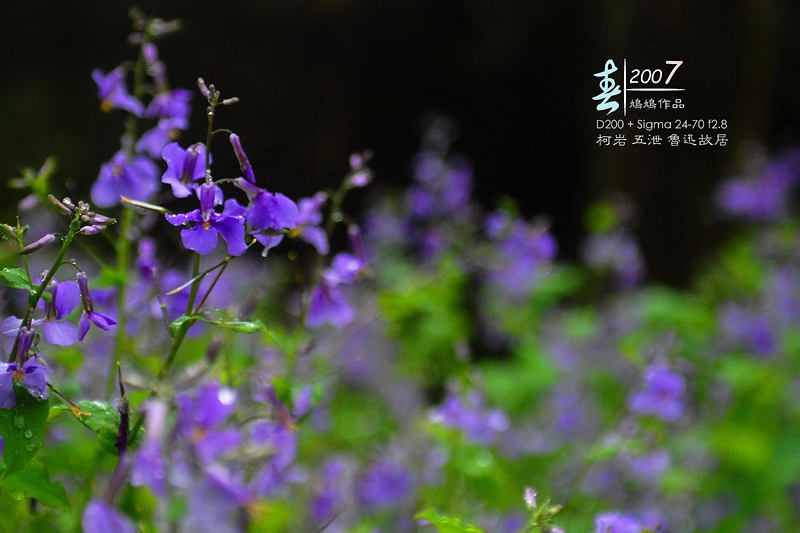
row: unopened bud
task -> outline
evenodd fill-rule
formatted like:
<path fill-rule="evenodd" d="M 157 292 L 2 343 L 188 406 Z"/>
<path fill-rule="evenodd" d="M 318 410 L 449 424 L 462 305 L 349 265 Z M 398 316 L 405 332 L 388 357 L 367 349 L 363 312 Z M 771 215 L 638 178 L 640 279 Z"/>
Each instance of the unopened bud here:
<path fill-rule="evenodd" d="M 20 251 L 20 255 L 26 255 L 34 252 L 48 245 L 56 240 L 56 236 L 52 234 L 48 234 L 36 241 L 24 247 Z"/>
<path fill-rule="evenodd" d="M 203 79 L 204 78 L 198 78 L 197 82 L 201 93 L 207 98 L 211 97 L 210 96 L 210 92 Z"/>
<path fill-rule="evenodd" d="M 115 223 L 116 219 L 97 214 L 95 213 L 90 216 L 90 220 L 93 224 L 100 225 L 107 225 Z"/>
<path fill-rule="evenodd" d="M 0 224 L 0 234 L 5 238 L 11 240 L 16 240 L 17 236 L 15 228 L 7 224 Z"/>
<path fill-rule="evenodd" d="M 71 215 L 72 213 L 71 209 L 68 207 L 67 203 L 71 203 L 69 199 L 65 198 L 64 202 L 59 201 L 56 197 L 49 193 L 48 198 L 57 210 L 63 214 L 67 215 Z"/>
<path fill-rule="evenodd" d="M 526 506 L 530 509 L 535 509 L 537 506 L 537 492 L 534 488 L 527 487 L 524 491 L 524 499 Z"/>
<path fill-rule="evenodd" d="M 232 97 L 230 98 L 225 99 L 222 101 L 222 105 L 231 105 L 235 104 L 239 102 L 239 98 L 237 97 Z"/>
<path fill-rule="evenodd" d="M 255 184 L 255 177 L 249 161 L 242 147 L 239 135 L 231 133 L 229 138 L 240 166 L 240 168 L 245 175 L 245 177 L 251 184 Z"/>
<path fill-rule="evenodd" d="M 80 234 L 87 235 L 93 235 L 98 233 L 104 230 L 106 226 L 104 225 L 91 225 L 82 227 L 78 230 Z"/>

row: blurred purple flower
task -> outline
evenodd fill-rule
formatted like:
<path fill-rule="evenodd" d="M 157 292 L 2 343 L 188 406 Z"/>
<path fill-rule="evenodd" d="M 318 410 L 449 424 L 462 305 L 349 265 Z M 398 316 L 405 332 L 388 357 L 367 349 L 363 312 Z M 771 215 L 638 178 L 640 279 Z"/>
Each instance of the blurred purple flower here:
<path fill-rule="evenodd" d="M 145 423 L 145 441 L 134 458 L 131 473 L 131 486 L 149 486 L 156 495 L 164 496 L 165 467 L 163 458 L 161 440 L 164 436 L 167 413 L 167 404 L 157 400 L 150 400 L 145 405 L 143 410 L 146 414 Z"/>
<path fill-rule="evenodd" d="M 192 486 L 187 503 L 187 513 L 182 525 L 184 531 L 194 531 L 206 533 L 238 533 L 245 530 L 242 524 L 244 523 L 243 509 L 252 499 L 251 495 L 244 485 L 221 466 L 215 465 L 204 470 L 204 475 L 202 480 Z"/>
<path fill-rule="evenodd" d="M 297 449 L 297 436 L 294 426 L 268 421 L 262 421 L 253 426 L 251 433 L 251 441 L 255 444 L 270 447 L 274 451 L 270 460 L 255 481 L 256 493 L 262 497 L 273 493 L 282 487 L 285 481 L 291 478 L 290 468 L 294 461 Z"/>
<path fill-rule="evenodd" d="M 84 533 L 134 533 L 136 530 L 130 520 L 119 513 L 115 510 L 107 503 L 101 500 L 93 500 L 85 507 L 81 520 L 81 525 Z"/>
<path fill-rule="evenodd" d="M 723 212 L 753 221 L 771 220 L 785 213 L 787 198 L 790 189 L 797 181 L 800 175 L 794 156 L 790 153 L 768 164 L 762 172 L 754 177 L 733 179 L 726 180 L 717 192 L 717 202 Z"/>
<path fill-rule="evenodd" d="M 219 428 L 235 410 L 236 404 L 236 394 L 232 389 L 224 388 L 214 382 L 203 384 L 194 400 L 184 394 L 175 399 L 179 406 L 179 415 L 176 425 L 178 432 L 183 436 L 191 441 L 195 448 L 196 453 L 205 464 L 211 464 L 221 455 L 239 446 L 242 439 L 240 432 L 233 430 L 219 430 Z"/>
<path fill-rule="evenodd" d="M 684 404 L 682 397 L 686 388 L 686 380 L 681 374 L 671 371 L 664 363 L 655 363 L 648 368 L 644 377 L 645 383 L 643 389 L 633 394 L 629 399 L 629 406 L 632 411 L 641 415 L 653 414 L 659 418 L 668 422 L 676 420 L 683 414 Z"/>
<path fill-rule="evenodd" d="M 619 513 L 604 513 L 595 517 L 595 528 L 594 533 L 641 533 L 643 530 L 643 526 L 635 517 L 628 515 L 623 515 Z"/>
<path fill-rule="evenodd" d="M 106 112 L 116 108 L 126 110 L 137 116 L 142 116 L 144 109 L 142 103 L 129 94 L 125 82 L 126 71 L 119 67 L 104 75 L 100 69 L 96 69 L 92 71 L 92 77 L 98 87 L 98 97 L 101 101 L 101 109 Z"/>
<path fill-rule="evenodd" d="M 355 310 L 338 289 L 340 284 L 351 284 L 366 266 L 364 259 L 345 253 L 339 253 L 334 258 L 330 268 L 324 271 L 319 282 L 312 295 L 306 319 L 307 326 L 313 328 L 328 323 L 338 327 L 343 327 L 352 321 L 355 317 Z"/>
<path fill-rule="evenodd" d="M 329 197 L 324 192 L 320 192 L 309 198 L 303 198 L 298 201 L 298 214 L 296 222 L 296 228 L 291 235 L 293 236 L 297 235 L 303 240 L 313 245 L 320 255 L 327 255 L 329 248 L 327 237 L 325 231 L 320 225 L 323 219 L 321 209 Z"/>
<path fill-rule="evenodd" d="M 409 495 L 413 487 L 413 479 L 411 473 L 394 461 L 387 459 L 382 459 L 370 467 L 365 474 L 356 484 L 356 497 L 359 503 L 370 510 L 380 510 L 397 506 Z"/>
<path fill-rule="evenodd" d="M 771 322 L 767 317 L 761 314 L 746 311 L 732 303 L 723 307 L 721 311 L 721 322 L 725 332 L 733 338 L 737 343 L 758 356 L 765 356 L 775 353 L 778 346 Z"/>
<path fill-rule="evenodd" d="M 115 154 L 111 161 L 102 165 L 99 175 L 92 188 L 91 195 L 93 203 L 100 207 L 112 207 L 120 203 L 120 196 L 139 201 L 145 201 L 158 190 L 158 168 L 153 161 L 144 156 L 134 156 L 129 162 L 125 153 L 121 151 Z"/>
<path fill-rule="evenodd" d="M 638 245 L 634 236 L 626 231 L 617 230 L 609 232 L 590 235 L 583 244 L 582 253 L 584 260 L 589 267 L 596 269 L 606 269 L 610 271 L 620 285 L 625 288 L 632 288 L 641 281 L 644 275 L 644 263 Z"/>
<path fill-rule="evenodd" d="M 431 410 L 429 417 L 430 421 L 448 428 L 457 429 L 465 433 L 469 441 L 483 445 L 491 445 L 495 443 L 499 434 L 508 429 L 509 423 L 507 415 L 499 409 L 487 409 L 482 395 L 475 390 L 463 397 L 450 391 L 442 405 Z"/>
<path fill-rule="evenodd" d="M 333 459 L 325 462 L 322 468 L 322 473 L 321 486 L 311 505 L 311 515 L 314 520 L 319 523 L 323 523 L 331 519 L 339 509 L 344 505 L 346 497 L 344 483 L 344 479 L 347 469 L 347 463 L 341 460 Z"/>

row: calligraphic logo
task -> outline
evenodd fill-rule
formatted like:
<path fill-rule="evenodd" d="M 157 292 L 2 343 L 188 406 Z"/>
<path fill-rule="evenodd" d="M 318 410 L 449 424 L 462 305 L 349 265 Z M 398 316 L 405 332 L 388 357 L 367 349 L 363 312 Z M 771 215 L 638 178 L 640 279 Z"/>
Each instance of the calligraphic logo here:
<path fill-rule="evenodd" d="M 611 98 L 620 94 L 620 87 L 610 75 L 618 70 L 613 60 L 610 59 L 606 61 L 604 70 L 593 75 L 601 78 L 599 85 L 602 92 L 593 98 L 593 100 L 602 100 L 596 107 L 597 111 L 604 111 L 608 110 L 607 114 L 617 111 L 619 107 L 619 103 Z"/>

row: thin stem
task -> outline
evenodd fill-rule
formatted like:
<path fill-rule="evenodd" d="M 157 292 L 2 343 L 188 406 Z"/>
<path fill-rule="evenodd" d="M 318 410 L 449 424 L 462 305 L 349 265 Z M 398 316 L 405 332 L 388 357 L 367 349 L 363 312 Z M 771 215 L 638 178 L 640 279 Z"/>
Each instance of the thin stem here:
<path fill-rule="evenodd" d="M 28 304 L 25 315 L 20 325 L 30 328 L 32 321 L 32 314 L 43 294 L 46 288 L 62 263 L 68 249 L 75 235 L 80 228 L 81 224 L 80 217 L 76 215 L 70 225 L 69 232 L 64 238 L 60 251 L 55 261 L 34 293 L 29 298 Z M 20 333 L 22 328 L 20 328 L 15 339 L 14 344 L 9 356 L 8 362 L 11 363 L 15 359 Z"/>
<path fill-rule="evenodd" d="M 115 377 L 115 372 L 118 362 L 122 359 L 123 347 L 126 343 L 126 322 L 127 318 L 126 299 L 126 290 L 128 270 L 130 266 L 131 242 L 128 236 L 135 214 L 133 209 L 124 209 L 120 227 L 120 234 L 116 244 L 116 252 L 117 260 L 115 277 L 117 293 L 117 321 L 114 352 L 110 363 L 106 394 L 109 398 L 113 392 Z"/>

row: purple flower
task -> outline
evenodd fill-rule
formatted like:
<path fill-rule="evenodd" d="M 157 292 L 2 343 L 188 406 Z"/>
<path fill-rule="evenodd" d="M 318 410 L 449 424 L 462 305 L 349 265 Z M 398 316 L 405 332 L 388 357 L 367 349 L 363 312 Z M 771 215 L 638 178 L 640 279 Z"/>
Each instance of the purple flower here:
<path fill-rule="evenodd" d="M 144 156 L 134 156 L 129 162 L 125 153 L 121 151 L 115 154 L 111 161 L 102 165 L 100 173 L 92 188 L 91 194 L 93 203 L 101 207 L 112 207 L 120 203 L 120 197 L 124 197 L 139 201 L 145 201 L 158 190 L 158 168 L 153 161 Z"/>
<path fill-rule="evenodd" d="M 156 495 L 163 496 L 164 490 L 165 469 L 161 444 L 166 422 L 167 406 L 163 401 L 151 400 L 144 406 L 147 416 L 145 420 L 146 432 L 145 441 L 134 459 L 131 474 L 131 485 L 136 486 L 149 486 Z"/>
<path fill-rule="evenodd" d="M 378 510 L 398 506 L 410 493 L 413 486 L 413 479 L 410 473 L 400 465 L 391 460 L 383 459 L 370 467 L 366 473 L 356 485 L 356 494 L 358 502 L 369 509 Z"/>
<path fill-rule="evenodd" d="M 117 512 L 108 504 L 104 501 L 100 500 L 92 500 L 85 509 L 81 521 L 81 525 L 84 533 L 134 533 L 135 529 L 130 520 Z"/>
<path fill-rule="evenodd" d="M 254 425 L 251 434 L 252 443 L 263 446 L 267 446 L 274 450 L 274 454 L 271 459 L 256 480 L 256 491 L 258 495 L 265 496 L 273 493 L 278 490 L 291 475 L 290 468 L 294 462 L 297 446 L 297 438 L 294 426 L 281 423 L 265 421 Z"/>
<path fill-rule="evenodd" d="M 203 145 L 198 143 L 191 146 L 185 150 L 180 147 L 178 143 L 174 142 L 165 146 L 161 154 L 168 166 L 167 170 L 163 175 L 161 181 L 171 186 L 174 195 L 178 198 L 184 198 L 190 196 L 195 187 L 193 183 L 206 177 L 205 156 L 205 149 Z"/>
<path fill-rule="evenodd" d="M 11 363 L 0 363 L 0 409 L 13 409 L 16 404 L 16 395 L 13 384 L 18 383 L 24 388 L 35 398 L 40 401 L 47 399 L 48 395 L 45 375 L 50 369 L 37 363 L 32 359 L 28 359 L 20 368 L 17 362 Z M 20 333 L 20 339 L 18 344 L 22 346 L 21 350 L 28 351 L 33 338 L 33 332 Z"/>
<path fill-rule="evenodd" d="M 252 499 L 250 493 L 241 483 L 226 470 L 218 465 L 205 469 L 203 479 L 192 487 L 187 503 L 187 513 L 182 525 L 184 531 L 194 531 L 206 533 L 237 533 L 245 529 L 237 518 L 238 514 Z"/>
<path fill-rule="evenodd" d="M 46 290 L 51 296 L 49 303 L 42 298 L 39 302 L 39 307 L 44 309 L 46 318 L 33 320 L 31 324 L 35 326 L 43 325 L 43 334 L 46 340 L 52 344 L 63 346 L 69 346 L 79 341 L 78 331 L 73 324 L 64 321 L 81 300 L 77 285 L 70 281 L 59 283 L 52 279 Z M 11 316 L 2 321 L 2 331 L 5 336 L 16 337 L 22 323 L 21 319 Z"/>
<path fill-rule="evenodd" d="M 313 328 L 328 322 L 337 327 L 343 327 L 352 321 L 355 317 L 355 311 L 339 290 L 338 285 L 352 283 L 358 275 L 366 266 L 364 260 L 348 253 L 338 253 L 334 259 L 330 268 L 324 272 L 312 295 L 306 319 L 307 326 Z"/>
<path fill-rule="evenodd" d="M 729 304 L 723 308 L 721 322 L 726 332 L 739 344 L 758 356 L 765 356 L 775 353 L 778 346 L 776 337 L 773 331 L 773 326 L 767 316 L 753 312 L 749 312 L 733 304 Z"/>
<path fill-rule="evenodd" d="M 717 194 L 717 202 L 723 212 L 753 221 L 760 221 L 773 219 L 781 215 L 785 212 L 787 197 L 791 187 L 796 183 L 799 176 L 796 159 L 796 154 L 789 153 L 768 164 L 761 173 L 755 176 L 746 178 L 730 179 L 723 183 Z"/>
<path fill-rule="evenodd" d="M 475 391 L 462 398 L 454 393 L 450 392 L 441 406 L 432 410 L 429 416 L 430 421 L 448 428 L 457 429 L 465 433 L 469 441 L 484 445 L 490 445 L 496 442 L 498 434 L 508 429 L 509 425 L 508 419 L 505 413 L 497 409 L 486 409 L 483 396 L 479 393 Z"/>
<path fill-rule="evenodd" d="M 248 195 L 249 203 L 246 214 L 246 219 L 249 226 L 256 230 L 282 230 L 292 228 L 296 226 L 298 215 L 297 205 L 290 199 L 281 193 L 271 193 L 264 189 L 258 188 L 242 178 L 237 178 L 233 183 Z"/>
<path fill-rule="evenodd" d="M 145 115 L 147 117 L 156 117 L 163 119 L 170 120 L 170 127 L 178 129 L 185 129 L 188 125 L 188 118 L 191 112 L 190 101 L 192 98 L 192 93 L 185 89 L 173 89 L 175 90 L 161 92 L 155 95 L 147 108 Z"/>
<path fill-rule="evenodd" d="M 328 196 L 325 192 L 320 192 L 310 198 L 303 198 L 298 201 L 298 214 L 296 222 L 296 228 L 292 234 L 292 236 L 298 235 L 303 240 L 313 245 L 319 254 L 326 256 L 329 250 L 329 245 L 325 230 L 320 225 L 323 219 L 321 209 L 327 200 Z"/>
<path fill-rule="evenodd" d="M 686 388 L 685 378 L 681 374 L 671 371 L 664 363 L 655 363 L 649 367 L 645 375 L 645 383 L 643 389 L 632 395 L 629 400 L 629 406 L 632 411 L 640 415 L 653 414 L 663 420 L 668 422 L 676 420 L 682 415 L 684 406 L 682 397 Z"/>
<path fill-rule="evenodd" d="M 594 533 L 641 533 L 643 529 L 642 524 L 635 517 L 628 515 L 623 515 L 619 513 L 604 513 L 597 516 L 595 520 L 595 529 Z"/>
<path fill-rule="evenodd" d="M 311 505 L 311 515 L 316 522 L 322 523 L 331 519 L 340 507 L 344 505 L 345 497 L 343 483 L 347 469 L 347 464 L 341 460 L 327 460 L 322 469 L 322 478 L 321 487 Z"/>
<path fill-rule="evenodd" d="M 44 302 L 45 310 L 45 315 L 43 331 L 44 337 L 49 343 L 61 346 L 70 346 L 79 340 L 78 331 L 73 324 L 63 321 L 80 302 L 80 295 L 77 284 L 70 281 L 58 283 L 53 279 L 46 290 L 52 295 L 51 302 Z M 34 321 L 35 325 L 42 321 Z"/>
<path fill-rule="evenodd" d="M 596 269 L 608 269 L 623 287 L 630 288 L 636 285 L 644 277 L 644 263 L 636 240 L 630 233 L 620 230 L 592 235 L 585 241 L 582 251 L 584 259 L 589 266 Z"/>
<path fill-rule="evenodd" d="M 104 75 L 100 69 L 96 69 L 92 72 L 92 76 L 98 87 L 98 96 L 101 100 L 101 109 L 107 112 L 115 108 L 126 110 L 137 116 L 141 116 L 144 110 L 143 105 L 135 98 L 129 94 L 125 82 L 125 71 L 120 67 Z"/>
<path fill-rule="evenodd" d="M 78 330 L 79 340 L 83 340 L 92 324 L 105 331 L 109 330 L 111 326 L 117 324 L 116 320 L 107 315 L 94 311 L 92 299 L 88 287 L 88 279 L 85 273 L 81 271 L 76 276 L 77 280 L 84 312 L 79 321 Z"/>
<path fill-rule="evenodd" d="M 215 185 L 206 183 L 201 186 L 199 191 L 201 208 L 184 214 L 165 214 L 166 219 L 169 223 L 175 226 L 185 225 L 191 222 L 194 226 L 181 230 L 181 237 L 183 244 L 187 249 L 192 250 L 201 255 L 207 255 L 216 248 L 219 233 L 226 242 L 229 255 L 234 256 L 242 255 L 247 249 L 247 245 L 244 240 L 245 236 L 244 222 L 241 216 L 232 215 L 225 212 L 219 213 L 214 210 L 216 195 L 218 189 Z"/>
<path fill-rule="evenodd" d="M 191 440 L 195 448 L 196 453 L 205 464 L 211 464 L 221 455 L 239 446 L 242 438 L 240 432 L 233 430 L 222 430 L 218 429 L 234 411 L 236 404 L 236 394 L 230 389 L 221 387 L 214 382 L 204 384 L 194 400 L 184 395 L 177 398 L 180 409 L 180 413 L 177 423 L 177 428 L 180 434 Z"/>

